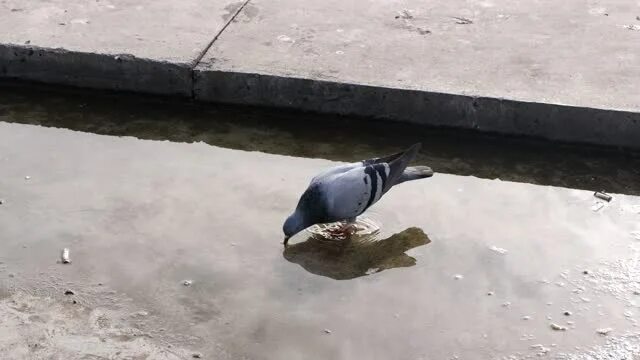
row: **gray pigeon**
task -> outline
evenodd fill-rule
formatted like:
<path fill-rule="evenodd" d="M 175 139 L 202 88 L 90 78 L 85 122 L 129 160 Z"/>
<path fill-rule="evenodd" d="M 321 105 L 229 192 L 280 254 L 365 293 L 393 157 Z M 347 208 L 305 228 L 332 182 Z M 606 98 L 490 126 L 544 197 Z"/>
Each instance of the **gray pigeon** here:
<path fill-rule="evenodd" d="M 342 221 L 346 221 L 347 226 L 374 204 L 392 187 L 403 182 L 413 180 L 431 177 L 434 172 L 427 166 L 406 167 L 416 156 L 422 144 L 417 143 L 406 151 L 380 158 L 376 158 L 339 166 L 327 170 L 314 177 L 306 190 L 302 195 L 293 214 L 288 217 L 283 226 L 283 230 L 285 237 L 283 244 L 287 245 L 289 238 L 312 225 Z"/>

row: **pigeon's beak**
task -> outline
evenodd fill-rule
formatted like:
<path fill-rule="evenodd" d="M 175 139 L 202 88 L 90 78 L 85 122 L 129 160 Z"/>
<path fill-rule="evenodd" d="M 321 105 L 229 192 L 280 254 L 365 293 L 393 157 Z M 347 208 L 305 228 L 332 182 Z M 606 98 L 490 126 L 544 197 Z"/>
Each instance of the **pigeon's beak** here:
<path fill-rule="evenodd" d="M 288 242 L 290 238 L 290 236 L 285 236 L 284 239 L 284 243 L 283 241 L 284 246 L 287 246 L 288 244 Z"/>

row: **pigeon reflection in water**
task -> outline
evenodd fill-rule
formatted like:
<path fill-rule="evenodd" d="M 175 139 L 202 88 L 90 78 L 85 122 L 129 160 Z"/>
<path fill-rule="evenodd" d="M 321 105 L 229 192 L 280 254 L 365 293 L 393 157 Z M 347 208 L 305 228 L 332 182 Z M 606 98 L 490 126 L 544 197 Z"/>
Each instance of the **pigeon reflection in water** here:
<path fill-rule="evenodd" d="M 369 236 L 360 237 L 354 236 L 342 241 L 327 240 L 314 234 L 305 241 L 290 245 L 284 249 L 283 256 L 289 261 L 300 265 L 306 270 L 314 274 L 324 276 L 338 280 L 346 280 L 368 275 L 389 269 L 400 267 L 409 267 L 416 264 L 416 259 L 404 253 L 413 248 L 430 243 L 428 236 L 419 228 L 411 227 L 386 239 L 377 240 Z"/>

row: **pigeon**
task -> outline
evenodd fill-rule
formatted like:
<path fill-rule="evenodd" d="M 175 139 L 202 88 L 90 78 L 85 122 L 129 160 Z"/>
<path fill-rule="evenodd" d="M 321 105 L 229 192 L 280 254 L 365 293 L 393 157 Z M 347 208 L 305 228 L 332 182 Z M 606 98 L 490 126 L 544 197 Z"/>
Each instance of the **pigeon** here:
<path fill-rule="evenodd" d="M 408 181 L 426 178 L 433 176 L 433 170 L 427 166 L 420 166 L 408 167 L 409 163 L 415 158 L 421 147 L 419 142 L 405 151 L 391 155 L 333 167 L 315 176 L 300 198 L 295 211 L 286 220 L 283 226 L 283 231 L 285 236 L 284 245 L 286 246 L 290 237 L 313 225 L 342 221 L 346 222 L 345 231 L 355 222 L 356 217 L 363 213 L 374 204 L 395 185 Z"/>

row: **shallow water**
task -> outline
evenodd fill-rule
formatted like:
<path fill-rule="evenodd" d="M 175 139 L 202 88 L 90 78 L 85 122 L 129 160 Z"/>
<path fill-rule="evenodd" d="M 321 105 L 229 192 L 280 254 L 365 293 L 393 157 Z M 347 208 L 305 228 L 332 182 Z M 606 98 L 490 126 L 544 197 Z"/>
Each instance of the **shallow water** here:
<path fill-rule="evenodd" d="M 0 225 L 0 309 L 9 308 L 15 313 L 1 315 L 0 335 L 31 329 L 26 339 L 38 339 L 39 330 L 47 340 L 41 354 L 78 353 L 109 357 L 126 346 L 129 355 L 171 358 L 173 352 L 187 359 L 193 350 L 214 359 L 465 359 L 536 358 L 543 345 L 549 358 L 602 359 L 613 353 L 618 358 L 639 356 L 637 320 L 640 315 L 640 244 L 632 234 L 640 229 L 637 160 L 607 152 L 582 159 L 582 149 L 555 147 L 548 159 L 538 146 L 523 150 L 485 140 L 489 150 L 467 144 L 432 145 L 441 135 L 425 135 L 426 153 L 417 160 L 435 168 L 435 177 L 398 186 L 373 207 L 371 217 L 383 224 L 379 234 L 343 242 L 324 242 L 307 233 L 293 238 L 291 247 L 283 248 L 281 225 L 313 174 L 341 160 L 370 157 L 394 151 L 404 143 L 399 138 L 381 147 L 381 135 L 363 135 L 348 129 L 332 138 L 326 129 L 307 133 L 284 120 L 274 125 L 260 124 L 261 111 L 205 110 L 198 121 L 171 122 L 180 115 L 157 104 L 132 110 L 115 100 L 101 108 L 81 97 L 13 92 L 1 98 L 0 121 Z M 34 351 L 30 341 L 0 336 L 0 354 L 5 358 Z M 614 193 L 614 200 L 595 212 L 591 209 L 596 200 L 587 185 L 595 183 Z M 80 327 L 86 336 L 49 334 L 61 322 L 68 328 Z M 70 247 L 72 265 L 57 264 L 62 247 Z M 551 322 L 567 327 L 566 331 L 551 330 Z M 234 117 L 205 120 L 211 113 Z M 596 332 L 605 327 L 614 329 L 606 337 Z M 597 179 L 583 184 L 586 174 Z M 65 289 L 72 289 L 76 295 L 64 296 Z M 367 128 L 367 122 L 347 121 Z M 52 310 L 49 296 L 59 304 Z M 406 142 L 420 139 L 415 133 Z"/>

